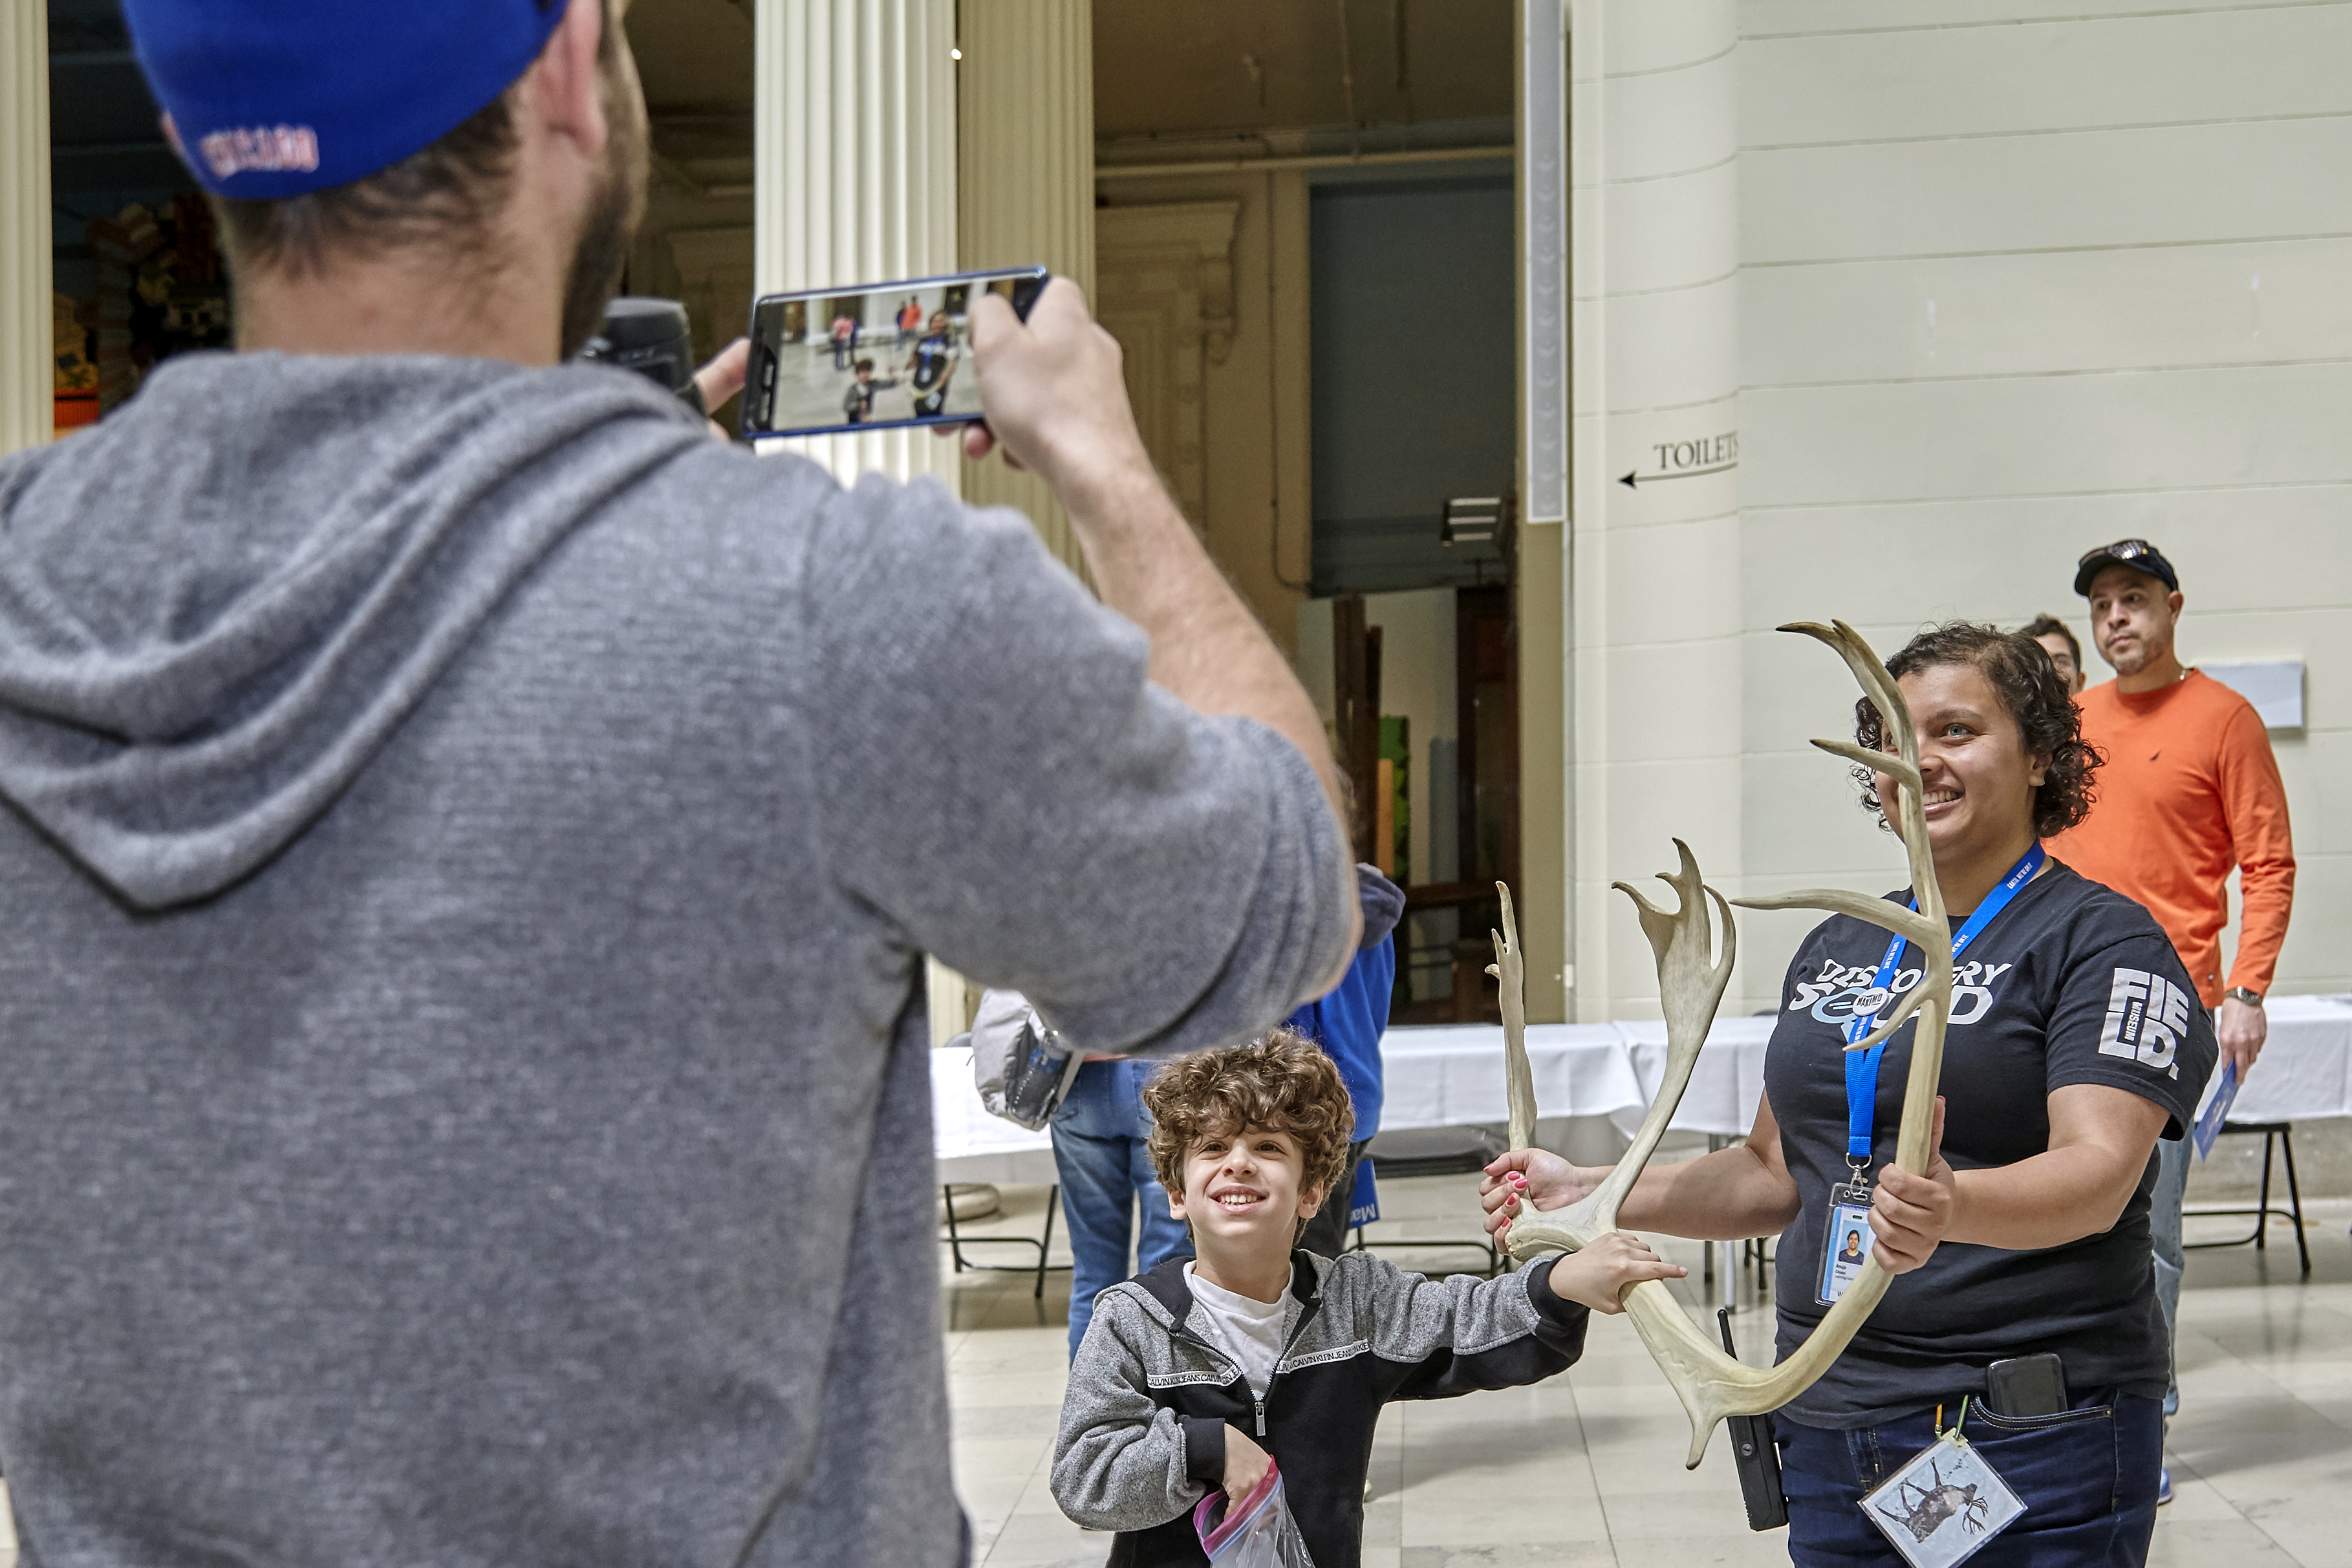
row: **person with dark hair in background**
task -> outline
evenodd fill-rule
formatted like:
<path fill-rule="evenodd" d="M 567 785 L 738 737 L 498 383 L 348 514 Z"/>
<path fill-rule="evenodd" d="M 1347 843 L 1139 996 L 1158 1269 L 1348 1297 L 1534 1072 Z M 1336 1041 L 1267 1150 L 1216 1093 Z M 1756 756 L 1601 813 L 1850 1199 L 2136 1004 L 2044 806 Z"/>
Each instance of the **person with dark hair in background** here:
<path fill-rule="evenodd" d="M 2241 1084 L 2253 1067 L 2267 1035 L 2263 1007 L 2291 914 L 2295 871 L 2287 800 L 2264 725 L 2245 697 L 2179 661 L 2174 644 L 2184 598 L 2176 569 L 2152 544 L 2133 538 L 2084 554 L 2073 586 L 2089 601 L 2094 643 L 2116 677 L 2080 695 L 2084 737 L 2105 756 L 2099 800 L 2085 821 L 2053 842 L 2052 851 L 2072 867 L 2141 903 L 2166 930 L 2189 975 L 2202 1008 L 2212 1012 L 2222 1063 L 2234 1066 Z M 2153 1220 L 2154 1264 L 2169 1339 L 2174 1333 L 2183 1264 L 2181 1209 L 2190 1157 L 2187 1144 L 2164 1145 Z M 2238 944 L 2225 988 L 2219 939 L 2228 919 L 2228 879 L 2234 869 L 2241 877 L 2242 920 Z M 2179 1410 L 2176 1378 L 2164 1396 L 2168 1416 Z"/>
<path fill-rule="evenodd" d="M 2049 654 L 2070 695 L 2080 695 L 2085 683 L 2079 642 L 2063 621 L 2045 612 L 2019 631 L 2021 634 L 2039 643 Z"/>
<path fill-rule="evenodd" d="M 1916 728 L 1927 845 L 1954 931 L 1956 981 L 1933 1152 L 1922 1176 L 1891 1165 L 1916 1022 L 1866 1053 L 1846 1053 L 1922 975 L 1916 952 L 1875 925 L 1838 915 L 1813 929 L 1788 969 L 1754 1129 L 1745 1145 L 1643 1172 L 1619 1214 L 1626 1228 L 1723 1240 L 1780 1232 L 1775 1275 L 1781 1356 L 1813 1330 L 1854 1272 L 1836 1257 L 1846 1217 L 1867 1220 L 1873 1259 L 1895 1279 L 1858 1333 L 1822 1378 L 1779 1413 L 1792 1560 L 1802 1567 L 1903 1563 L 1857 1502 L 1948 1429 L 1966 1396 L 1965 1437 L 2026 1506 L 1993 1548 L 2000 1562 L 2134 1564 L 2146 1561 L 2157 1507 L 2168 1346 L 2147 1252 L 2157 1144 L 2183 1139 L 2216 1053 L 2210 1025 L 2166 935 L 2141 906 L 2049 857 L 2041 841 L 2083 820 L 2098 760 L 2046 653 L 2023 636 L 1957 622 L 1921 633 L 1886 663 Z M 1538 1150 L 1513 1150 L 1489 1166 L 1482 1197 L 1498 1236 L 1527 1203 L 1543 1211 L 1578 1201 L 1609 1176 Z M 2049 1353 L 2060 1357 L 2063 1387 L 2051 1410 L 2008 1409 L 1990 1396 L 1992 1364 Z M 1895 779 L 1863 772 L 1863 803 L 1894 829 Z M 1872 751 L 1889 748 L 1885 719 L 1867 697 L 1857 703 L 1856 741 Z M 1876 1173 L 1874 1189 L 1850 1207 L 1842 1189 Z"/>
<path fill-rule="evenodd" d="M 1002 298 L 975 300 L 970 342 L 987 423 L 958 433 L 972 458 L 1001 444 L 1065 505 L 1099 600 L 1015 516 L 869 473 L 853 490 L 801 456 L 755 457 L 646 377 L 571 359 L 603 318 L 646 198 L 647 118 L 625 37 L 599 0 L 125 0 L 135 53 L 194 176 L 213 194 L 236 281 L 237 351 L 175 357 L 92 431 L 0 459 L 0 1448 L 26 1555 L 48 1563 L 715 1563 L 952 1568 L 973 1555 L 951 1472 L 936 1244 L 926 956 L 1029 997 L 1054 1027 L 1121 1051 L 1177 1052 L 1259 1031 L 1345 972 L 1360 925 L 1334 767 L 1313 703 L 1168 496 L 1136 431 L 1115 343 L 1058 278 L 1022 322 Z M 740 385 L 741 353 L 704 374 L 711 406 Z"/>
<path fill-rule="evenodd" d="M 960 356 L 950 318 L 944 310 L 932 312 L 927 334 L 918 341 L 904 368 L 910 378 L 915 413 L 925 417 L 941 413 Z"/>

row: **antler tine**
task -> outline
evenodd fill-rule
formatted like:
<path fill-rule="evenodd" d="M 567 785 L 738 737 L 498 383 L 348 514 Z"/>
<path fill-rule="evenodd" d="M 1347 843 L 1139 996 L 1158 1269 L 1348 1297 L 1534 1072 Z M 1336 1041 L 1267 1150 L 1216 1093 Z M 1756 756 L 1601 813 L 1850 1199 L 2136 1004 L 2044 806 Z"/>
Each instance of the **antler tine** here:
<path fill-rule="evenodd" d="M 1834 619 L 1828 626 L 1811 622 L 1787 623 L 1778 627 L 1779 631 L 1809 636 L 1828 645 L 1840 654 L 1874 705 L 1879 707 L 1884 721 L 1900 736 L 1908 736 L 1911 726 L 1907 708 L 1869 643 L 1849 623 Z"/>
<path fill-rule="evenodd" d="M 1510 1147 L 1523 1148 L 1532 1145 L 1537 1117 L 1531 1068 L 1525 1043 L 1524 968 L 1510 893 L 1506 883 L 1496 883 L 1504 931 L 1490 933 L 1497 961 L 1486 971 L 1496 977 L 1505 1039 Z"/>
<path fill-rule="evenodd" d="M 1886 1040 L 1929 999 L 1925 985 L 1915 987 L 1903 997 L 1894 1011 L 1870 1033 L 1843 1048 L 1847 1053 L 1868 1050 Z"/>
<path fill-rule="evenodd" d="M 1922 915 L 1880 898 L 1841 889 L 1808 889 L 1785 894 L 1746 897 L 1730 901 L 1739 907 L 1761 910 L 1813 909 L 1849 915 L 1927 946 L 1938 936 L 1937 926 L 1925 919 Z"/>
<path fill-rule="evenodd" d="M 1853 743 L 1817 738 L 1810 743 L 1816 747 L 1871 769 L 1886 774 L 1915 791 L 1922 789 L 1918 769 L 1913 763 L 1895 755 L 1870 750 Z"/>
<path fill-rule="evenodd" d="M 1724 932 L 1720 956 L 1712 973 L 1715 977 L 1717 996 L 1727 987 L 1736 961 L 1737 934 L 1730 902 L 1710 886 L 1702 885 L 1705 894 L 1712 900 L 1721 914 Z"/>

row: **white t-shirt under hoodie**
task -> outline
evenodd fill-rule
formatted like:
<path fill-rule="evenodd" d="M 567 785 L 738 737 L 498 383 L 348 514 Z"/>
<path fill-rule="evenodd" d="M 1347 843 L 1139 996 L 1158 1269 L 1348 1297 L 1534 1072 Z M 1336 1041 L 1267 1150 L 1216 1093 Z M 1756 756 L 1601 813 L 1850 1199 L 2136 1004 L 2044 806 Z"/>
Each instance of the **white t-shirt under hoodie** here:
<path fill-rule="evenodd" d="M 1185 1262 L 1183 1272 L 1188 1287 L 1200 1308 L 1212 1341 L 1233 1356 L 1241 1367 L 1254 1399 L 1263 1399 L 1283 1348 L 1283 1334 L 1289 1293 L 1286 1287 L 1278 1300 L 1268 1303 L 1229 1291 L 1198 1276 L 1196 1260 Z"/>

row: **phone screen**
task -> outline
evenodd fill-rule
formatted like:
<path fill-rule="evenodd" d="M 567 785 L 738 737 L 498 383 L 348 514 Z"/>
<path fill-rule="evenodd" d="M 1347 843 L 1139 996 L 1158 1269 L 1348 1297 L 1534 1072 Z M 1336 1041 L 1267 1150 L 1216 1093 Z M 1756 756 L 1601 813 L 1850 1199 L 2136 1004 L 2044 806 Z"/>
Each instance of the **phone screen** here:
<path fill-rule="evenodd" d="M 1003 295 L 1024 320 L 1049 276 L 1043 267 L 1031 267 L 836 289 L 811 290 L 761 297 L 753 302 L 746 387 L 741 404 L 741 433 L 747 439 L 971 422 L 981 416 L 979 387 L 969 360 L 969 310 L 983 291 Z"/>

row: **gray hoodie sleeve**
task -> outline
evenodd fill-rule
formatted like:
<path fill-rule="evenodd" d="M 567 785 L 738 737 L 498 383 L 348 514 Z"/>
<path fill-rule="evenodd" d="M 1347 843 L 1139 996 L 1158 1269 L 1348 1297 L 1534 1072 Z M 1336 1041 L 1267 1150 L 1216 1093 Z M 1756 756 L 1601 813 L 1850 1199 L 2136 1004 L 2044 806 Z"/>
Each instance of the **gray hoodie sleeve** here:
<path fill-rule="evenodd" d="M 1222 1424 L 1187 1418 L 1153 1402 L 1148 1391 L 1146 1369 L 1127 1336 L 1139 1333 L 1163 1333 L 1116 1288 L 1096 1298 L 1095 1313 L 1073 1362 L 1066 1393 L 1051 1471 L 1052 1494 L 1066 1516 L 1082 1526 L 1100 1530 L 1143 1530 L 1177 1519 L 1221 1482 L 1223 1459 Z"/>
<path fill-rule="evenodd" d="M 1282 1017 L 1346 961 L 1353 857 L 1308 762 L 1289 740 L 1254 720 L 1201 716 L 1148 680 L 1149 643 L 1134 625 L 1097 603 L 1015 513 L 970 511 L 929 480 L 901 486 L 872 476 L 827 504 L 804 579 L 814 637 L 811 755 L 832 877 L 851 895 L 898 926 L 910 942 L 984 984 L 1023 991 L 1052 1025 L 1090 1051 L 1174 1051 L 1231 1040 Z"/>
<path fill-rule="evenodd" d="M 1441 1398 L 1478 1390 L 1524 1385 L 1552 1376 L 1580 1359 L 1590 1315 L 1588 1309 L 1552 1294 L 1548 1275 L 1557 1258 L 1543 1259 L 1518 1271 L 1484 1280 L 1464 1274 L 1435 1281 L 1405 1272 L 1370 1253 L 1348 1254 L 1343 1265 L 1360 1271 L 1356 1300 L 1365 1303 L 1363 1328 L 1374 1354 L 1395 1367 L 1397 1380 L 1387 1397 L 1401 1399 Z"/>

